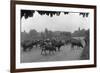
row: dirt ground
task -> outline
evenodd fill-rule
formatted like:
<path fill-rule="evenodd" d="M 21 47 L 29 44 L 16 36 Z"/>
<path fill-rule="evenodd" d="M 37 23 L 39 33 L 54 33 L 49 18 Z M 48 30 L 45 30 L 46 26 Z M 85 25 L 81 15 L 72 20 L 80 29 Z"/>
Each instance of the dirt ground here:
<path fill-rule="evenodd" d="M 39 47 L 35 48 L 37 47 L 32 47 L 34 48 L 30 51 L 25 52 L 21 51 L 21 63 L 26 63 L 37 62 L 41 62 L 54 61 L 62 61 L 75 60 L 80 60 L 81 58 L 82 53 L 84 49 L 85 48 L 81 48 L 80 46 L 80 48 L 76 46 L 72 49 L 70 44 L 68 45 L 66 45 L 61 47 L 61 51 L 59 51 L 61 52 L 57 51 L 53 54 L 43 55 L 41 55 L 41 50 Z M 48 51 L 47 52 L 48 54 Z"/>

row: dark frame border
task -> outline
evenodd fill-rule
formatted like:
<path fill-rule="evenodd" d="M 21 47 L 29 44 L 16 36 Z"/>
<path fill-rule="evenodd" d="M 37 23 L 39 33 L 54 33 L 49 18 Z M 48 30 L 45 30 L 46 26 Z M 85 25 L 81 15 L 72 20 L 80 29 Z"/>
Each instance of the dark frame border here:
<path fill-rule="evenodd" d="M 10 61 L 10 65 L 11 63 L 10 67 L 10 71 L 11 73 L 18 72 L 22 72 L 35 71 L 39 71 L 52 70 L 67 69 L 72 69 L 81 68 L 85 68 L 96 67 L 97 64 L 96 59 L 97 59 L 96 54 L 96 34 L 97 36 L 96 31 L 96 15 L 97 9 L 95 5 L 85 5 L 73 4 L 69 4 L 55 3 L 40 2 L 26 1 L 15 1 L 11 0 L 11 5 L 10 10 L 11 12 L 10 13 L 11 17 L 10 20 L 11 18 L 10 23 L 11 21 L 10 29 L 11 27 L 10 31 L 11 35 L 10 33 L 10 42 L 11 40 L 10 44 L 11 48 L 10 53 L 11 51 L 10 56 L 11 56 Z M 41 68 L 43 67 L 39 68 L 30 68 L 20 69 L 16 69 L 16 59 L 15 61 L 16 57 L 15 59 L 16 55 L 16 51 L 15 48 L 16 50 L 15 44 L 16 46 L 16 39 L 15 41 L 16 35 L 16 23 L 15 25 L 16 18 L 15 14 L 16 8 L 16 4 L 27 5 L 35 5 L 46 6 L 61 7 L 65 7 L 80 8 L 93 9 L 94 11 L 94 64 L 83 65 L 69 66 L 63 66 L 55 67 L 57 66 L 53 67 L 45 67 Z"/>

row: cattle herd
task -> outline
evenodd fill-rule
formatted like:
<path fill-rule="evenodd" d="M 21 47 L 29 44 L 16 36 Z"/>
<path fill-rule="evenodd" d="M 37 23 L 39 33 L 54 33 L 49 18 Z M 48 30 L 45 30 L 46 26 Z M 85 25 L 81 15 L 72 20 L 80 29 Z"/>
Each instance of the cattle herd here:
<path fill-rule="evenodd" d="M 72 39 L 66 40 L 58 40 L 52 39 L 38 40 L 26 40 L 22 42 L 21 43 L 21 47 L 22 47 L 24 52 L 28 52 L 26 51 L 29 50 L 31 51 L 35 45 L 35 47 L 39 47 L 41 51 L 41 55 L 52 54 L 53 54 L 58 51 L 59 53 L 61 51 L 61 47 L 65 45 L 71 44 L 71 48 L 75 48 L 73 47 L 75 46 L 79 47 L 84 48 L 83 43 L 82 45 L 81 40 L 79 40 L 71 38 Z"/>

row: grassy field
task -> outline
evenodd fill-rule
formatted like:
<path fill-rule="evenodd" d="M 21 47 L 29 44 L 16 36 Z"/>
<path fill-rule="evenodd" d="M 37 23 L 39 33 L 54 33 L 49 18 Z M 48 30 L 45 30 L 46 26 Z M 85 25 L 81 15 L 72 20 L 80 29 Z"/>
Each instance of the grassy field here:
<path fill-rule="evenodd" d="M 86 46 L 85 48 L 81 48 L 80 46 L 80 48 L 75 46 L 72 50 L 71 45 L 72 44 L 67 44 L 69 45 L 65 45 L 61 47 L 61 51 L 59 53 L 58 51 L 53 54 L 43 55 L 41 55 L 41 49 L 39 47 L 35 48 L 37 47 L 33 47 L 31 51 L 29 51 L 25 52 L 21 51 L 21 63 L 26 63 L 37 62 L 41 62 L 54 61 L 66 61 L 71 60 L 69 61 L 74 60 L 78 60 L 87 59 L 83 57 L 87 57 L 83 55 L 87 53 L 86 50 L 85 52 Z"/>

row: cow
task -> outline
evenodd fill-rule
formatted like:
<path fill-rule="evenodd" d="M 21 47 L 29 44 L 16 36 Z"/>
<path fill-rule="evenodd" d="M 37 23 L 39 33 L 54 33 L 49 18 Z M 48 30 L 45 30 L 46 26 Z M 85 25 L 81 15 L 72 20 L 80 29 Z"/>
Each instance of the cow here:
<path fill-rule="evenodd" d="M 46 46 L 45 44 L 41 51 L 41 54 L 43 54 L 43 51 L 46 56 L 48 50 L 49 54 L 51 54 L 55 52 L 56 52 L 56 47 L 55 47 L 50 44 L 46 44 Z"/>
<path fill-rule="evenodd" d="M 75 46 L 79 47 L 84 48 L 84 47 L 81 42 L 81 40 L 73 39 L 73 37 L 70 41 L 71 44 L 71 48 L 75 48 L 73 47 Z"/>
<path fill-rule="evenodd" d="M 60 40 L 61 41 L 52 40 L 52 45 L 58 49 L 59 52 L 61 47 L 62 46 L 65 44 Z"/>
<path fill-rule="evenodd" d="M 26 51 L 27 49 L 31 50 L 33 47 L 33 42 L 29 40 L 24 40 L 26 41 L 21 42 L 21 46 L 23 47 L 23 51 Z"/>
<path fill-rule="evenodd" d="M 23 51 L 25 51 L 29 50 L 29 51 L 34 47 L 32 46 L 36 46 L 36 48 L 39 42 L 35 40 L 26 40 L 22 42 L 21 43 L 22 48 L 23 46 Z"/>

